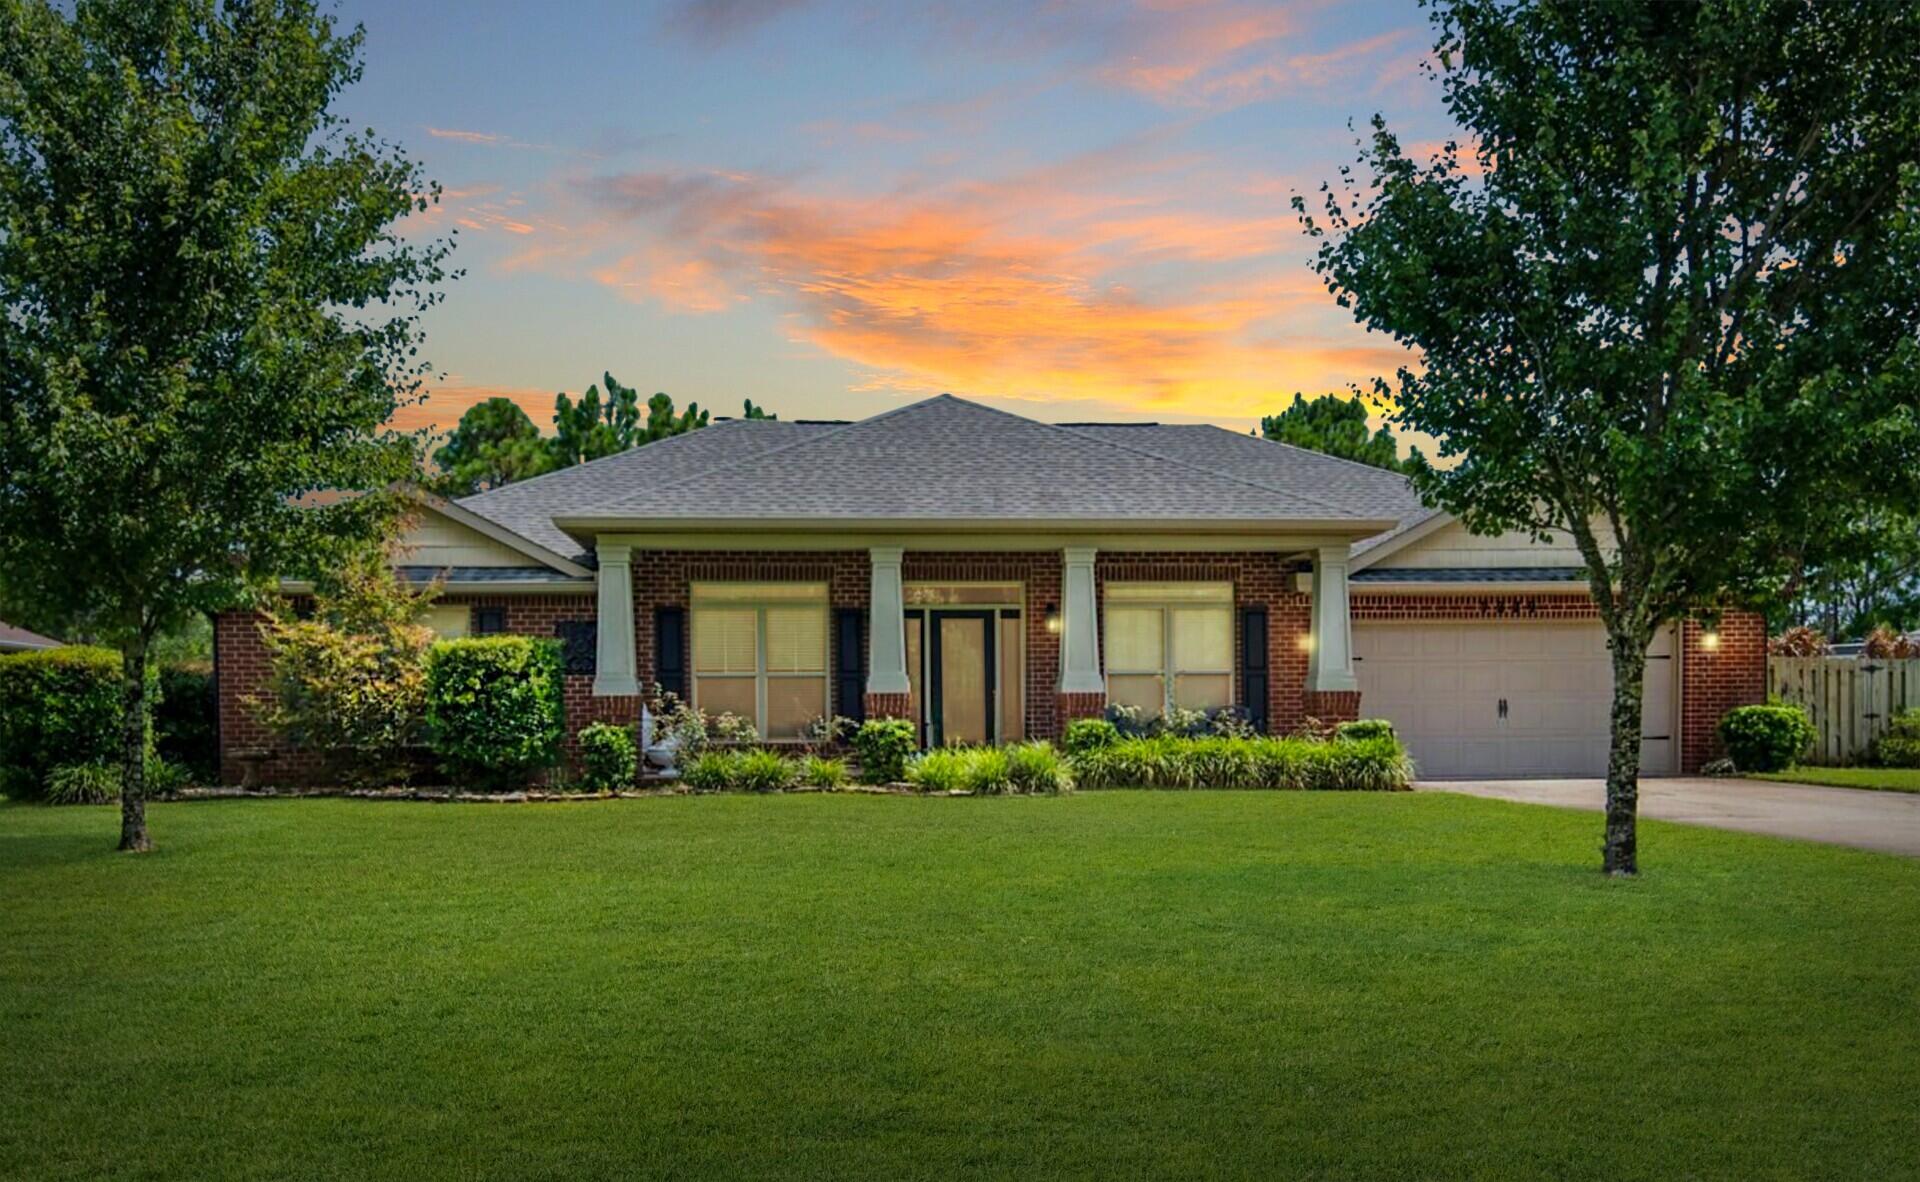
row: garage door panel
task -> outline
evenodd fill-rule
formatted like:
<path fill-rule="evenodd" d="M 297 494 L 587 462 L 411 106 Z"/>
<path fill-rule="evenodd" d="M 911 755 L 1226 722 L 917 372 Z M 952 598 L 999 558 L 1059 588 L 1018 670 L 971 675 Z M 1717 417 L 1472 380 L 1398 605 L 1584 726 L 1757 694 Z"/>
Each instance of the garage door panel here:
<path fill-rule="evenodd" d="M 1393 720 L 1423 776 L 1437 778 L 1479 776 L 1599 776 L 1606 770 L 1612 673 L 1603 630 L 1596 622 L 1523 622 L 1477 623 L 1435 622 L 1355 625 L 1354 642 L 1364 713 Z M 1671 737 L 1676 700 L 1672 660 L 1649 662 L 1646 735 L 1656 738 L 1642 747 L 1648 771 L 1671 771 L 1675 751 Z M 1662 634 L 1651 652 L 1671 652 L 1671 636 Z M 1500 718 L 1500 700 L 1507 701 L 1506 718 Z"/>

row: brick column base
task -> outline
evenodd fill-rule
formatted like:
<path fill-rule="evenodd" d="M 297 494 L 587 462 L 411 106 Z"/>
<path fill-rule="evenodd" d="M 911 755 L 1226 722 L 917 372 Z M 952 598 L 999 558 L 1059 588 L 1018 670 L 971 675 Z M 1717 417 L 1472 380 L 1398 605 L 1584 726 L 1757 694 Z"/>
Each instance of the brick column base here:
<path fill-rule="evenodd" d="M 1078 719 L 1103 717 L 1107 703 L 1105 693 L 1082 692 L 1078 693 L 1057 693 L 1056 698 L 1057 715 L 1062 734 L 1068 724 Z"/>
<path fill-rule="evenodd" d="M 908 693 L 877 693 L 867 692 L 863 699 L 866 719 L 898 718 L 903 719 L 911 719 L 911 699 Z"/>
<path fill-rule="evenodd" d="M 1357 720 L 1360 716 L 1361 694 L 1357 691 L 1308 691 L 1303 692 L 1302 708 L 1305 715 L 1325 723 L 1333 723 Z"/>

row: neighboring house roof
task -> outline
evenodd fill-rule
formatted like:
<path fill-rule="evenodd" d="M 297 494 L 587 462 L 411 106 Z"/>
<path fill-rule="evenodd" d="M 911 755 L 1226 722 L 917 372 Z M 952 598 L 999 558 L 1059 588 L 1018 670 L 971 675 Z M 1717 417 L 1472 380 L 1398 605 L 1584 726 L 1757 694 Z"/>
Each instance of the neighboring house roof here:
<path fill-rule="evenodd" d="M 61 642 L 0 621 L 0 652 L 6 652 L 49 649 L 61 646 Z"/>
<path fill-rule="evenodd" d="M 727 420 L 606 458 L 463 499 L 456 504 L 555 553 L 590 562 L 585 546 L 555 521 L 572 525 L 582 537 L 603 525 L 656 523 L 686 528 L 711 523 L 776 527 L 797 523 L 846 524 L 857 522 L 1076 524 L 1088 523 L 1267 525 L 1393 532 L 1428 514 L 1402 475 L 1207 425 L 1049 424 L 944 395 L 851 423 Z"/>
<path fill-rule="evenodd" d="M 548 566 L 529 567 L 457 566 L 446 567 L 414 565 L 402 565 L 393 569 L 406 581 L 424 585 L 439 580 L 450 586 L 478 584 L 545 585 L 564 585 L 590 581 L 591 575 L 575 576 Z"/>

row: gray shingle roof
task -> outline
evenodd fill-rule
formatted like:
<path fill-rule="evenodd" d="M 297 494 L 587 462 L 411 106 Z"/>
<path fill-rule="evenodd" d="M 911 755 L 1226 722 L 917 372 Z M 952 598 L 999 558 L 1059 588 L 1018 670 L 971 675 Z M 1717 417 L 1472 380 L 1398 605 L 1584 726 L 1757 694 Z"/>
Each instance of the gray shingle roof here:
<path fill-rule="evenodd" d="M 458 504 L 560 554 L 586 558 L 579 543 L 552 524 L 555 517 L 593 512 L 630 497 L 638 490 L 673 483 L 720 464 L 781 447 L 803 437 L 835 430 L 833 425 L 793 423 L 769 420 L 727 420 L 678 436 L 460 500 Z"/>
<path fill-rule="evenodd" d="M 1048 424 L 944 395 L 850 424 L 733 420 L 459 501 L 460 505 L 563 555 L 581 555 L 581 545 L 553 524 L 555 518 L 634 517 L 661 520 L 840 520 L 1219 521 L 1259 522 L 1395 520 L 1402 524 L 1358 546 L 1356 552 L 1428 515 L 1405 480 L 1394 473 L 1205 425 Z"/>
<path fill-rule="evenodd" d="M 944 395 L 790 443 L 777 451 L 742 458 L 685 479 L 659 484 L 584 514 L 643 512 L 657 519 L 979 521 L 1328 521 L 1369 519 L 1367 511 L 1322 500 L 1310 487 L 1257 482 L 1083 430 L 1064 428 Z"/>
<path fill-rule="evenodd" d="M 493 583 L 508 585 L 547 584 L 567 584 L 579 581 L 561 571 L 546 566 L 530 567 L 480 567 L 460 566 L 446 567 L 407 565 L 394 568 L 405 581 L 420 584 L 430 583 L 437 579 L 456 584 Z"/>

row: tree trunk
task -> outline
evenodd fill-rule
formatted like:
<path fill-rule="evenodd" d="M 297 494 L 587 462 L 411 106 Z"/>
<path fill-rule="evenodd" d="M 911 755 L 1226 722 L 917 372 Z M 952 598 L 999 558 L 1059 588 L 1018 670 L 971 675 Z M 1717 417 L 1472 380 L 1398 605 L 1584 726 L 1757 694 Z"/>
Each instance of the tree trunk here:
<path fill-rule="evenodd" d="M 1606 789 L 1606 815 L 1602 870 L 1613 876 L 1637 875 L 1637 784 L 1640 767 L 1646 642 L 1614 635 L 1610 639 L 1614 687 L 1611 714 L 1610 750 Z"/>
<path fill-rule="evenodd" d="M 123 653 L 123 702 L 121 768 L 122 827 L 119 851 L 144 852 L 152 849 L 145 818 L 145 775 L 148 744 L 150 704 L 146 692 L 147 641 L 142 635 L 129 642 Z"/>

